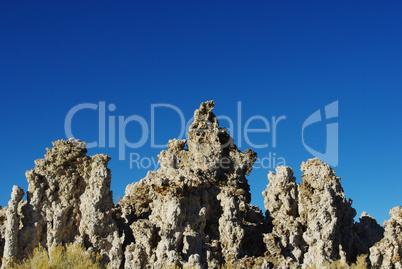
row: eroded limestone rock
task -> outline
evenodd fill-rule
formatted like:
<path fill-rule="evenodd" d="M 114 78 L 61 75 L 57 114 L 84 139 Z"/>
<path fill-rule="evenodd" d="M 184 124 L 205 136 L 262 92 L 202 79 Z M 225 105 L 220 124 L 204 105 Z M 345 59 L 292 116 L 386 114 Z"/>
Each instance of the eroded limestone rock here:
<path fill-rule="evenodd" d="M 335 171 L 316 157 L 302 163 L 301 168 L 303 181 L 300 186 L 299 199 L 299 212 L 301 219 L 301 224 L 307 229 L 303 234 L 303 239 L 308 246 L 308 250 L 304 255 L 303 261 L 304 265 L 322 265 L 324 261 L 332 261 L 340 259 L 348 262 L 352 253 L 353 235 L 352 229 L 356 212 L 351 206 L 352 200 L 347 200 L 340 183 L 340 178 L 335 176 Z"/>
<path fill-rule="evenodd" d="M 281 268 L 293 267 L 297 264 L 305 266 L 323 266 L 325 262 L 330 262 L 340 259 L 346 262 L 352 261 L 358 254 L 367 253 L 369 247 L 373 240 L 379 240 L 377 235 L 359 242 L 362 250 L 357 251 L 354 244 L 354 240 L 359 240 L 359 234 L 353 230 L 355 211 L 351 206 L 352 202 L 346 198 L 340 183 L 340 178 L 335 176 L 335 171 L 317 158 L 302 163 L 301 168 L 303 180 L 301 184 L 296 184 L 291 167 L 282 166 L 276 168 L 276 174 L 270 172 L 268 176 L 269 184 L 263 193 L 265 207 L 272 226 L 272 231 L 264 236 L 268 257 L 273 257 L 273 263 Z M 368 228 L 363 227 L 368 224 L 366 217 L 363 223 L 355 228 L 363 235 Z M 374 229 L 375 225 L 370 222 L 370 227 Z M 285 259 L 289 262 L 284 263 Z"/>
<path fill-rule="evenodd" d="M 12 194 L 11 195 L 11 199 L 9 202 L 6 212 L 5 235 L 5 244 L 4 248 L 3 257 L 6 261 L 6 262 L 10 261 L 17 256 L 18 246 L 18 237 L 20 221 L 20 217 L 18 213 L 17 214 L 18 207 L 24 195 L 23 190 L 17 186 L 13 186 Z"/>
<path fill-rule="evenodd" d="M 149 172 L 145 178 L 128 186 L 121 204 L 123 215 L 131 229 L 127 237 L 134 237 L 134 242 L 126 250 L 126 268 L 139 268 L 147 264 L 154 264 L 155 268 L 161 268 L 166 265 L 192 266 L 196 268 L 207 267 L 216 267 L 224 262 L 233 262 L 246 255 L 263 254 L 262 232 L 264 219 L 261 211 L 249 204 L 250 198 L 249 186 L 245 177 L 251 170 L 257 155 L 252 151 L 241 152 L 237 149 L 226 129 L 220 128 L 216 117 L 212 112 L 214 101 L 203 103 L 194 114 L 194 121 L 189 128 L 189 140 L 169 140 L 168 150 L 161 152 L 158 157 L 161 167 L 155 172 Z M 143 233 L 153 240 L 144 243 Z M 145 253 L 142 255 L 135 255 L 131 253 Z M 147 224 L 143 229 L 137 228 Z"/>
<path fill-rule="evenodd" d="M 390 220 L 384 222 L 383 226 L 385 230 L 383 239 L 370 248 L 370 261 L 373 268 L 381 268 L 398 269 L 402 268 L 402 206 L 398 206 L 391 209 L 389 213 L 391 217 Z"/>
<path fill-rule="evenodd" d="M 267 185 L 267 189 L 263 192 L 265 209 L 268 211 L 266 213 L 272 225 L 272 232 L 265 235 L 265 240 L 267 251 L 274 259 L 276 264 L 281 263 L 283 259 L 289 258 L 295 262 L 301 263 L 303 260 L 303 255 L 305 251 L 305 244 L 303 244 L 302 234 L 303 234 L 300 217 L 298 211 L 298 205 L 299 185 L 295 182 L 296 180 L 293 176 L 293 170 L 289 167 L 281 166 L 276 168 L 276 175 L 271 171 L 268 175 L 269 184 Z"/>
<path fill-rule="evenodd" d="M 98 251 L 104 258 L 104 263 L 111 262 L 112 267 L 118 268 L 121 260 L 121 245 L 117 227 L 113 217 L 114 204 L 110 187 L 111 176 L 106 164 L 111 158 L 103 154 L 90 157 L 85 155 L 86 151 L 85 143 L 78 140 L 71 139 L 66 141 L 60 140 L 53 143 L 54 148 L 48 149 L 44 159 L 35 160 L 35 169 L 26 172 L 28 182 L 27 201 L 21 202 L 16 198 L 22 198 L 22 189 L 13 188 L 13 195 L 7 210 L 7 224 L 4 257 L 8 258 L 21 259 L 27 256 L 40 244 L 48 248 L 63 244 L 74 242 L 80 243 L 90 250 Z"/>
<path fill-rule="evenodd" d="M 113 203 L 110 187 L 111 175 L 107 167 L 110 157 L 102 154 L 87 157 L 85 143 L 74 139 L 55 141 L 52 149 L 48 149 L 44 159 L 36 160 L 34 169 L 26 173 L 28 181 L 27 201 L 22 201 L 23 191 L 14 186 L 9 206 L 0 210 L 0 256 L 19 260 L 31 253 L 40 244 L 48 248 L 73 242 L 80 243 L 89 250 L 100 252 L 104 257 L 103 263 L 110 263 L 110 268 L 165 268 L 172 265 L 193 268 L 219 268 L 223 263 L 242 268 L 305 268 L 309 266 L 322 267 L 325 262 L 341 259 L 345 262 L 353 263 L 357 255 L 370 253 L 370 259 L 374 268 L 400 268 L 402 207 L 391 209 L 391 219 L 384 223 L 385 233 L 383 238 L 383 229 L 368 214 L 363 214 L 358 223 L 354 223 L 355 210 L 351 207 L 352 201 L 346 199 L 340 180 L 330 166 L 315 158 L 301 164 L 303 182 L 298 185 L 290 167 L 281 166 L 268 174 L 269 184 L 263 193 L 266 215 L 257 207 L 250 204 L 250 189 L 246 177 L 251 171 L 257 155 L 251 150 L 239 151 L 226 129 L 220 127 L 217 119 L 213 112 L 214 102 L 210 101 L 201 104 L 194 114 L 194 120 L 190 127 L 188 140 L 171 139 L 168 143 L 168 149 L 161 152 L 158 156 L 160 167 L 157 171 L 151 171 L 142 179 L 127 186 L 123 199 L 117 204 Z"/>

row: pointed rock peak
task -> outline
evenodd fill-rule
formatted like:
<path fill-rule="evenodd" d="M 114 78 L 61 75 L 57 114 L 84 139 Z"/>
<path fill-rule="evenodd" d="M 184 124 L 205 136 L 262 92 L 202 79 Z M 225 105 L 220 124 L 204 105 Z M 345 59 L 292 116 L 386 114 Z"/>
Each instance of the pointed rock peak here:
<path fill-rule="evenodd" d="M 215 101 L 208 101 L 200 104 L 200 108 L 194 112 L 194 120 L 189 128 L 188 137 L 188 146 L 189 150 L 195 152 L 204 151 L 207 149 L 212 152 L 218 152 L 224 149 L 236 149 L 233 138 L 229 134 L 226 128 L 220 128 L 218 120 L 214 113 L 212 111 L 214 107 Z"/>
<path fill-rule="evenodd" d="M 210 129 L 214 127 L 216 128 L 220 126 L 217 119 L 215 115 L 212 111 L 214 107 L 215 103 L 213 100 L 201 103 L 200 108 L 194 111 L 194 120 L 190 126 L 189 131 L 204 129 Z"/>
<path fill-rule="evenodd" d="M 214 107 L 214 101 L 208 101 L 201 104 L 199 109 L 195 110 L 194 115 L 194 120 L 188 130 L 188 140 L 181 140 L 173 139 L 168 142 L 168 150 L 162 151 L 158 156 L 159 163 L 161 164 L 161 168 L 171 168 L 200 173 L 205 177 L 215 178 L 219 175 L 227 174 L 232 174 L 233 179 L 235 174 L 240 175 L 249 174 L 257 157 L 255 152 L 248 149 L 244 152 L 239 151 L 235 145 L 233 139 L 228 132 L 226 128 L 220 128 L 217 118 L 212 111 Z"/>

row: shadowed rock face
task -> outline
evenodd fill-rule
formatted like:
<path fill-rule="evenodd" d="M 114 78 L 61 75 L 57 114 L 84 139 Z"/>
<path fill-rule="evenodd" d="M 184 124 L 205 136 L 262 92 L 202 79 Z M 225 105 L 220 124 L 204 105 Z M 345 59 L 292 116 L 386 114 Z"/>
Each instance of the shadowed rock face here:
<path fill-rule="evenodd" d="M 5 232 L 6 224 L 5 226 L 6 214 L 6 210 L 0 207 L 0 257 L 5 257 L 3 256 L 5 241 Z"/>
<path fill-rule="evenodd" d="M 201 104 L 194 114 L 194 121 L 190 126 L 188 140 L 169 140 L 167 149 L 158 154 L 160 169 L 148 173 L 146 177 L 127 186 L 124 198 L 117 204 L 113 203 L 110 187 L 111 175 L 106 165 L 111 158 L 103 154 L 87 157 L 85 143 L 74 139 L 55 141 L 52 149 L 48 149 L 44 159 L 35 161 L 35 168 L 26 173 L 28 181 L 27 201 L 22 201 L 24 191 L 15 185 L 8 208 L 0 209 L 0 252 L 4 258 L 21 259 L 31 253 L 39 244 L 51 248 L 57 245 L 75 242 L 82 244 L 91 251 L 97 251 L 103 254 L 103 263 L 110 263 L 110 268 L 162 268 L 169 265 L 174 265 L 198 268 L 217 268 L 226 262 L 242 268 L 249 268 L 256 264 L 259 268 L 297 268 L 316 265 L 320 267 L 327 261 L 337 260 L 354 261 L 359 254 L 370 253 L 370 261 L 374 268 L 400 268 L 402 209 L 398 207 L 391 210 L 391 220 L 384 223 L 385 233 L 375 220 L 366 214 L 361 215 L 359 223 L 354 223 L 355 210 L 351 207 L 352 201 L 346 199 L 340 181 L 332 168 L 318 159 L 311 159 L 301 165 L 303 182 L 297 184 L 290 167 L 280 166 L 268 174 L 269 185 L 263 192 L 266 217 L 258 207 L 250 204 L 250 190 L 246 177 L 251 171 L 257 155 L 251 150 L 241 151 L 234 145 L 233 140 L 224 128 L 220 128 L 217 118 L 213 113 L 214 101 L 209 101 Z"/>

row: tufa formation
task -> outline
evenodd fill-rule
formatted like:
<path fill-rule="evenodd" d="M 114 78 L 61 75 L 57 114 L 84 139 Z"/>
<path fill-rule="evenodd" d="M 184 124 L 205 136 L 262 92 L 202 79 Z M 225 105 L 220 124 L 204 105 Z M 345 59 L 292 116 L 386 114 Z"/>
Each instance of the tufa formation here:
<path fill-rule="evenodd" d="M 252 150 L 239 151 L 225 128 L 221 128 L 213 112 L 214 102 L 210 101 L 201 104 L 194 114 L 194 120 L 189 129 L 188 140 L 169 140 L 167 149 L 158 155 L 160 167 L 157 171 L 149 171 L 146 177 L 127 186 L 124 197 L 118 204 L 114 204 L 110 188 L 111 174 L 107 166 L 110 157 L 103 155 L 87 156 L 86 143 L 73 139 L 55 141 L 52 150 L 48 148 L 44 159 L 36 160 L 34 169 L 25 173 L 29 184 L 26 201 L 23 200 L 24 190 L 14 185 L 8 206 L 0 209 L 0 254 L 3 268 L 12 260 L 21 260 L 32 254 L 33 249 L 41 245 L 48 249 L 71 243 L 79 243 L 90 252 L 99 252 L 103 258 L 102 263 L 110 268 L 165 268 L 172 266 L 191 268 L 219 268 L 223 265 L 231 265 L 237 268 L 323 268 L 329 263 L 339 260 L 346 264 L 352 264 L 361 255 L 365 255 L 368 268 L 402 268 L 402 206 L 396 207 L 390 211 L 391 219 L 381 227 L 372 217 L 363 212 L 359 222 L 354 223 L 355 211 L 350 200 L 346 199 L 341 183 L 334 170 L 317 158 L 301 163 L 302 183 L 297 184 L 291 167 L 281 166 L 276 168 L 276 173 L 269 171 L 267 188 L 263 191 L 265 212 L 250 203 L 250 189 L 246 177 L 251 171 L 257 156 Z"/>

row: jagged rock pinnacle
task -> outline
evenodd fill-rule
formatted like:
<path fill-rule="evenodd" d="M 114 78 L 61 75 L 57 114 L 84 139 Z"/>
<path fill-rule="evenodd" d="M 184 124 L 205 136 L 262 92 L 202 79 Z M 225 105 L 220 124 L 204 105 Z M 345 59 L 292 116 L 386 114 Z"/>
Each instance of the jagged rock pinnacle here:
<path fill-rule="evenodd" d="M 100 252 L 103 258 L 102 262 L 112 268 L 165 268 L 172 265 L 195 268 L 218 268 L 224 264 L 230 264 L 239 268 L 303 268 L 315 266 L 319 268 L 338 259 L 350 264 L 361 254 L 370 254 L 369 260 L 372 268 L 401 268 L 402 235 L 402 207 L 395 207 L 390 211 L 391 219 L 384 223 L 384 230 L 369 214 L 363 214 L 357 224 L 353 220 L 356 213 L 343 191 L 340 179 L 332 168 L 317 158 L 301 163 L 303 181 L 298 185 L 290 167 L 282 166 L 276 168 L 276 173 L 269 171 L 267 188 L 263 191 L 265 214 L 257 207 L 250 204 L 251 196 L 246 176 L 250 173 L 257 156 L 253 150 L 240 151 L 225 128 L 221 128 L 213 112 L 214 100 L 202 103 L 194 113 L 194 120 L 189 129 L 188 140 L 171 139 L 168 143 L 168 149 L 161 152 L 158 156 L 160 167 L 157 171 L 151 171 L 142 179 L 127 186 L 123 199 L 117 204 L 113 203 L 110 187 L 111 175 L 107 165 L 110 158 L 103 154 L 88 156 L 85 142 L 76 139 L 60 140 L 53 143 L 53 148 L 48 149 L 44 159 L 36 160 L 34 169 L 26 173 L 28 183 L 27 200 L 23 202 L 24 191 L 15 185 L 8 207 L 0 208 L 0 253 L 2 258 L 18 260 L 28 257 L 39 244 L 49 249 L 59 244 L 80 243 L 90 251 Z"/>

